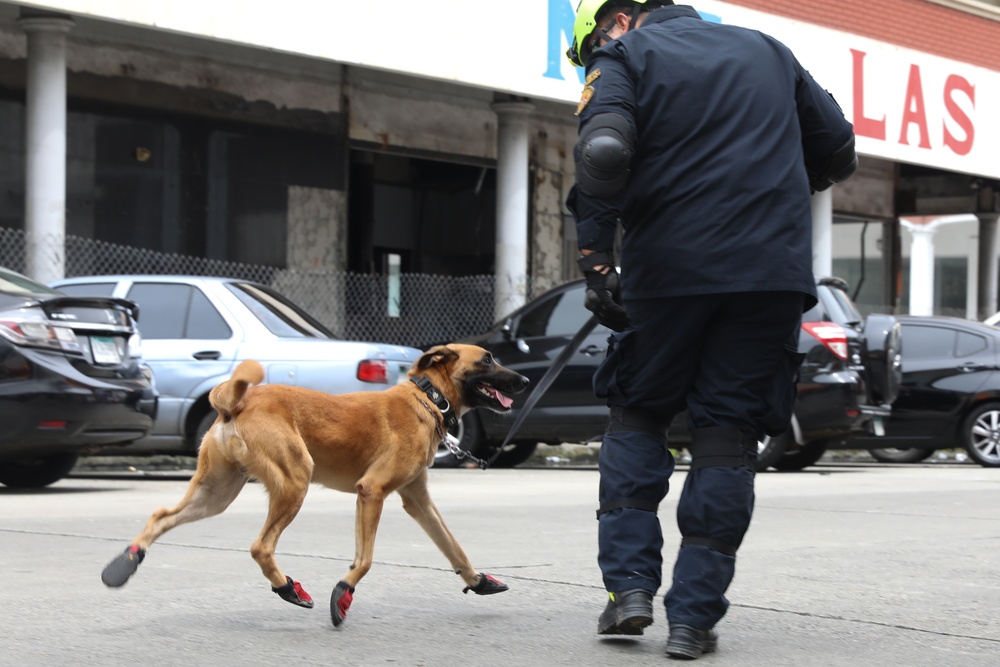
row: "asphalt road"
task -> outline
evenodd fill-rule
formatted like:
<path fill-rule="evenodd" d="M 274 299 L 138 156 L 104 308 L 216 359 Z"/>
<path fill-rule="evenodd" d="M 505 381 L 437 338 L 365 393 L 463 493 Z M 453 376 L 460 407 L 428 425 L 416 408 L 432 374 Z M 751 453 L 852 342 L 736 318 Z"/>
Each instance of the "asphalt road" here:
<path fill-rule="evenodd" d="M 628 666 L 666 663 L 664 612 L 642 638 L 616 639 L 596 636 L 596 619 L 606 600 L 595 560 L 597 471 L 590 469 L 516 469 L 512 470 L 431 470 L 431 490 L 445 519 L 478 568 L 509 583 L 511 592 L 487 597 L 461 594 L 462 583 L 393 496 L 387 504 L 377 539 L 374 567 L 358 588 L 346 623 L 335 630 L 329 621 L 328 596 L 353 557 L 353 497 L 314 486 L 300 514 L 279 543 L 279 563 L 318 601 L 315 610 L 298 609 L 274 595 L 247 551 L 265 516 L 265 496 L 259 484 L 250 485 L 224 515 L 175 529 L 154 546 L 132 581 L 122 589 L 108 590 L 100 581 L 101 568 L 139 531 L 153 508 L 177 502 L 186 487 L 185 475 L 73 477 L 39 492 L 0 491 L 0 665 L 201 666 L 289 665 L 520 666 Z M 967 464 L 905 466 L 823 465 L 797 474 L 759 474 L 757 513 L 739 559 L 730 612 L 719 626 L 720 650 L 698 664 L 735 666 L 997 666 L 1000 659 L 1000 471 Z M 660 509 L 668 544 L 675 542 L 673 493 Z M 664 572 L 669 576 L 673 554 L 668 548 Z M 673 485 L 678 490 L 685 473 L 680 469 Z"/>

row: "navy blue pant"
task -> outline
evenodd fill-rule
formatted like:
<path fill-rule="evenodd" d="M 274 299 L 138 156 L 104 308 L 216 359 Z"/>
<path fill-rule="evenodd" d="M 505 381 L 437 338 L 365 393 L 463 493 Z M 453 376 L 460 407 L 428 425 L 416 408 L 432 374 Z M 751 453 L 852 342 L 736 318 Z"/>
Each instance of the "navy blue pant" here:
<path fill-rule="evenodd" d="M 594 376 L 594 389 L 613 409 L 617 406 L 665 425 L 686 408 L 692 434 L 701 429 L 729 428 L 739 440 L 755 442 L 765 434 L 778 435 L 789 426 L 795 394 L 795 380 L 801 356 L 796 352 L 804 295 L 796 292 L 764 292 L 628 301 L 625 305 L 635 325 L 625 332 L 611 335 L 607 357 Z M 674 463 L 662 433 L 645 421 L 623 425 L 612 417 L 600 451 L 599 563 L 607 591 L 618 592 L 640 588 L 655 594 L 661 584 L 663 537 L 658 516 L 652 510 L 667 494 Z M 697 466 L 693 463 L 678 502 L 677 523 L 683 538 L 705 538 L 732 549 L 700 545 L 680 547 L 671 586 L 664 598 L 668 620 L 708 630 L 724 615 L 729 604 L 724 594 L 734 576 L 735 554 L 750 523 L 754 502 L 754 450 L 748 452 L 747 464 Z"/>

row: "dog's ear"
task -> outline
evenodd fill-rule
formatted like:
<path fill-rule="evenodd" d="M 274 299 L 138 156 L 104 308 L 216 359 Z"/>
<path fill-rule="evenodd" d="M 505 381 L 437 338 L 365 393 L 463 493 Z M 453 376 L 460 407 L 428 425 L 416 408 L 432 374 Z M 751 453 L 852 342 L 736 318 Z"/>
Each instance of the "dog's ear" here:
<path fill-rule="evenodd" d="M 410 373 L 423 371 L 433 366 L 453 361 L 459 357 L 458 353 L 445 345 L 440 345 L 427 350 L 417 361 Z"/>

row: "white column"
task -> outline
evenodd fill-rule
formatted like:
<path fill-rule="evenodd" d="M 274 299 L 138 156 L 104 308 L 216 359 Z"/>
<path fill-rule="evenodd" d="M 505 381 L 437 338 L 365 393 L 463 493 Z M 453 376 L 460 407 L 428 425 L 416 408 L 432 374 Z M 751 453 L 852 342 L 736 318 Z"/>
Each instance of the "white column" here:
<path fill-rule="evenodd" d="M 823 191 L 814 193 L 811 198 L 812 220 L 813 271 L 815 275 L 822 277 L 832 276 L 832 247 L 833 207 L 832 188 Z"/>
<path fill-rule="evenodd" d="M 17 24 L 27 35 L 26 154 L 26 199 L 25 203 L 26 271 L 28 275 L 44 283 L 64 277 L 65 265 L 66 133 L 66 35 L 74 24 L 68 17 L 22 17 Z"/>
<path fill-rule="evenodd" d="M 497 320 L 525 303 L 527 295 L 528 267 L 529 117 L 534 108 L 530 103 L 507 102 L 493 104 L 492 108 L 498 116 L 497 200 L 495 262 L 496 289 L 495 314 Z"/>
<path fill-rule="evenodd" d="M 900 224 L 912 234 L 910 252 L 909 315 L 933 315 L 934 305 L 934 236 L 939 228 L 944 225 L 979 221 L 972 213 L 937 217 L 900 218 Z"/>
<path fill-rule="evenodd" d="M 991 316 L 998 311 L 998 282 L 1000 278 L 998 274 L 998 256 L 997 237 L 998 215 L 994 213 L 981 213 L 977 215 L 979 222 L 979 232 L 977 290 L 977 298 L 975 319 L 980 320 Z"/>
<path fill-rule="evenodd" d="M 912 235 L 910 254 L 909 315 L 932 315 L 934 302 L 934 237 L 936 229 L 913 226 L 909 229 Z"/>

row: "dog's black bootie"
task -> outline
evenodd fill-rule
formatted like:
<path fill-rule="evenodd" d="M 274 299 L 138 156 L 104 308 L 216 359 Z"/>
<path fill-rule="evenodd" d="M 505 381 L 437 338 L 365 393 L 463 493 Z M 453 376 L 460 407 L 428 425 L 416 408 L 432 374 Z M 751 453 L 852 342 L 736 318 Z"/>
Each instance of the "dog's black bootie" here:
<path fill-rule="evenodd" d="M 299 582 L 296 582 L 286 575 L 286 584 L 280 587 L 272 587 L 271 590 L 284 600 L 305 608 L 313 608 L 314 603 L 310 595 L 304 590 Z"/>
<path fill-rule="evenodd" d="M 144 558 L 146 551 L 135 545 L 131 545 L 107 564 L 102 573 L 102 582 L 109 587 L 122 587 L 135 572 Z"/>
<path fill-rule="evenodd" d="M 338 626 L 344 622 L 347 612 L 351 605 L 355 589 L 351 587 L 344 581 L 340 581 L 333 590 L 330 602 L 331 619 L 334 626 Z"/>
<path fill-rule="evenodd" d="M 463 593 L 467 594 L 470 590 L 478 595 L 489 595 L 504 592 L 510 589 L 508 586 L 491 575 L 480 573 L 480 578 L 478 582 L 475 586 L 467 586 L 463 589 Z"/>
<path fill-rule="evenodd" d="M 671 623 L 669 629 L 669 635 L 666 652 L 671 658 L 690 660 L 700 658 L 703 654 L 713 652 L 717 649 L 718 636 L 714 629 L 702 630 L 688 625 Z"/>
<path fill-rule="evenodd" d="M 598 629 L 598 634 L 605 635 L 643 635 L 643 629 L 653 623 L 652 594 L 644 589 L 633 589 L 618 593 L 609 593 L 610 598 L 606 607 L 599 618 Z"/>

